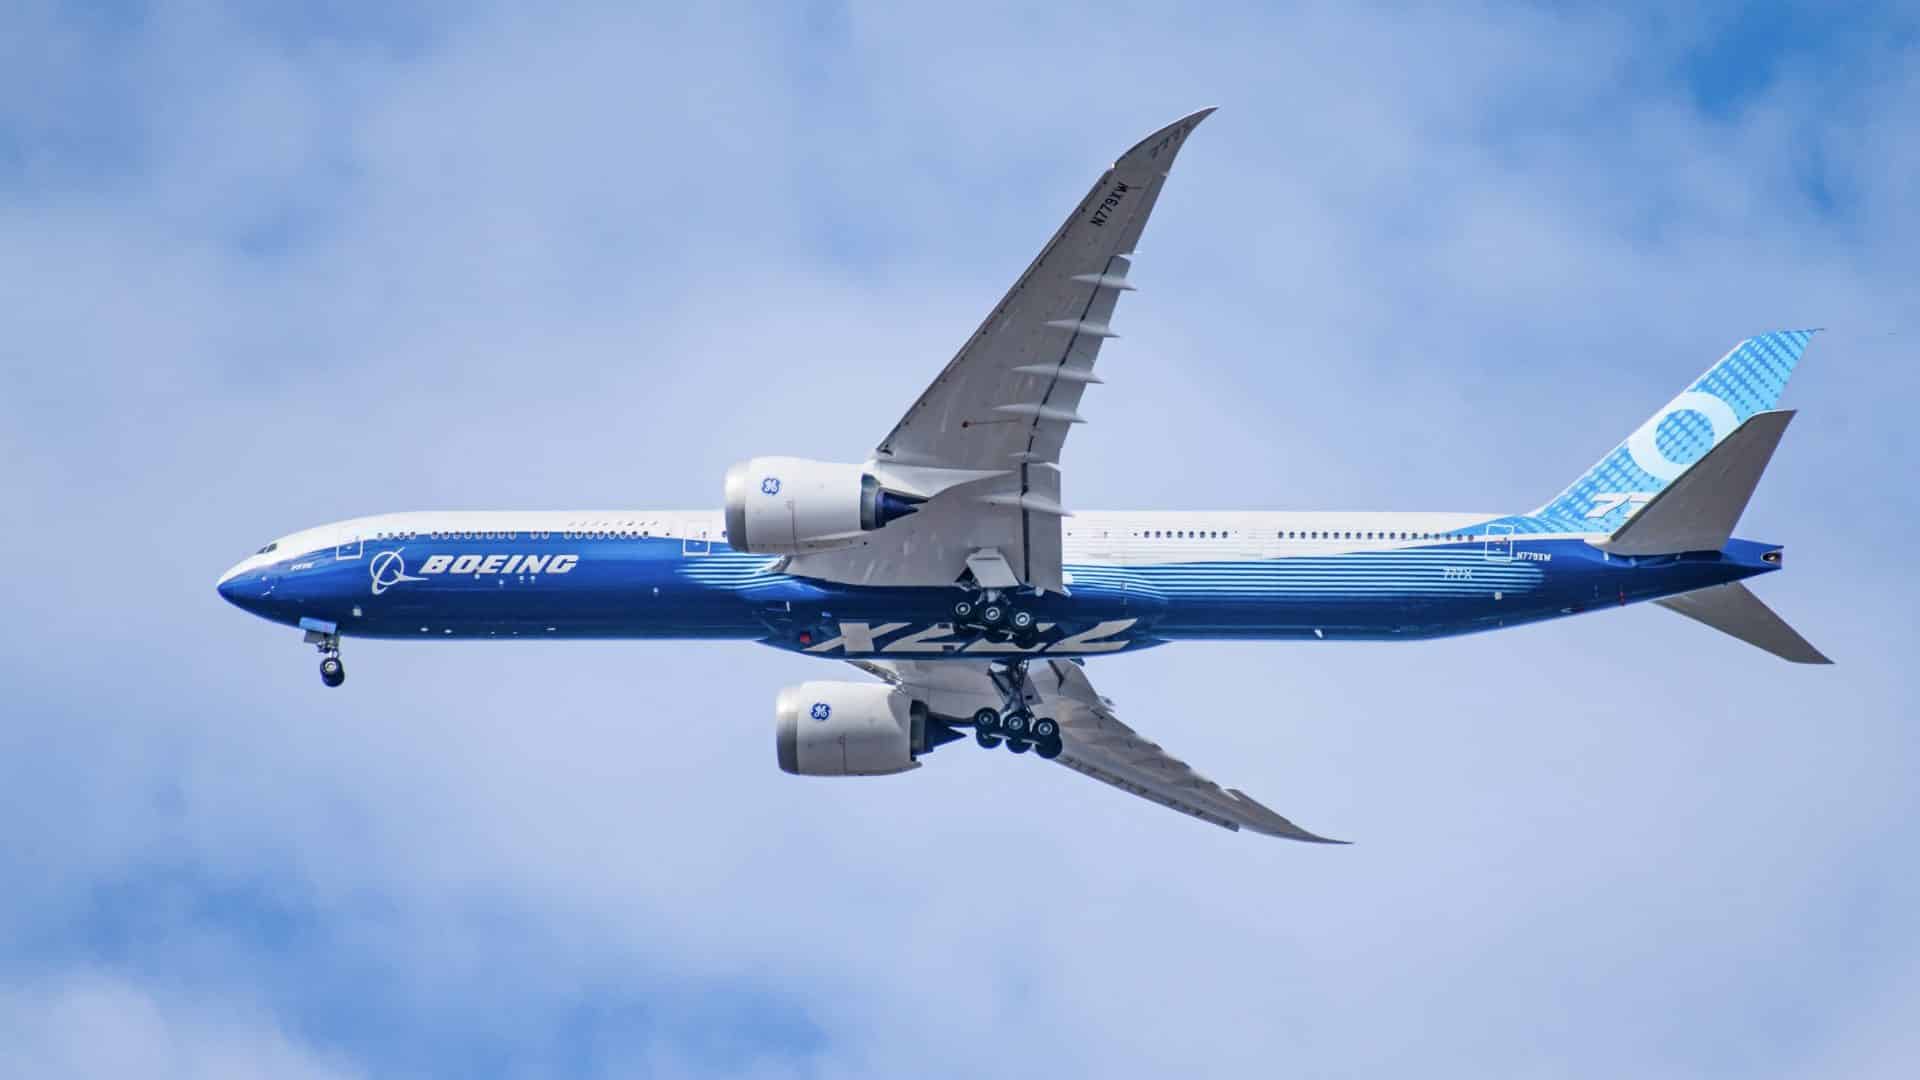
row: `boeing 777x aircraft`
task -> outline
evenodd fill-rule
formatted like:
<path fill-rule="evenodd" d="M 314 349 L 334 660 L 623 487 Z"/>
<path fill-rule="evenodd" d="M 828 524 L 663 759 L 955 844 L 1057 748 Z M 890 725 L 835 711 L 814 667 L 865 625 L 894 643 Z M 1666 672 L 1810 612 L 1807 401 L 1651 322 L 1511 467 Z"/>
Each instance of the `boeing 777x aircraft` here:
<path fill-rule="evenodd" d="M 979 746 L 1035 755 L 1207 822 L 1300 840 L 1321 840 L 1238 790 L 1224 789 L 1125 724 L 1084 672 L 1084 660 L 1181 640 L 1390 641 L 1474 633 L 1648 600 L 1794 662 L 1827 662 L 1741 583 L 1780 567 L 1781 547 L 1731 535 L 1792 414 L 1773 409 L 1811 335 L 1793 330 L 1743 340 L 1556 497 L 1530 513 L 1068 512 L 1062 504 L 1061 453 L 1125 292 L 1134 250 L 1176 156 L 1208 109 L 1148 136 L 1105 172 L 999 304 L 861 464 L 759 456 L 729 469 L 721 511 L 405 512 L 326 524 L 270 542 L 219 578 L 220 595 L 249 612 L 300 629 L 322 654 L 322 681 L 342 684 L 341 639 L 740 639 L 852 664 L 880 681 L 811 681 L 780 691 L 775 704 L 777 763 L 788 773 L 830 776 L 898 774 L 969 727 Z"/>

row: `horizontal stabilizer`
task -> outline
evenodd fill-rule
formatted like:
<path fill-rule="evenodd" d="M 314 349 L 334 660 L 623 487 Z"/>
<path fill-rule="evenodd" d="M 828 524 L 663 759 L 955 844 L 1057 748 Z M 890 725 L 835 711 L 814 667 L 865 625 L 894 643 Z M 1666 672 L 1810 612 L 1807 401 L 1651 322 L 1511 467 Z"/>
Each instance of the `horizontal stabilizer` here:
<path fill-rule="evenodd" d="M 1598 546 L 1609 553 L 1620 555 L 1646 555 L 1723 550 L 1794 413 L 1789 410 L 1757 412 L 1694 463 Z"/>
<path fill-rule="evenodd" d="M 1828 664 L 1832 663 L 1740 582 L 1710 587 L 1658 600 L 1657 604 L 1795 663 Z"/>

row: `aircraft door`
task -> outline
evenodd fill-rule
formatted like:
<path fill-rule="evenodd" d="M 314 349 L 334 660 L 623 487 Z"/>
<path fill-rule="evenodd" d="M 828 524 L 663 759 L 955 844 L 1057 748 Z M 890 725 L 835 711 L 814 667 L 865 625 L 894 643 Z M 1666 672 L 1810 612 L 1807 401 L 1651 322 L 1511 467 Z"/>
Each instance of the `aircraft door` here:
<path fill-rule="evenodd" d="M 1485 546 L 1485 560 L 1492 562 L 1511 562 L 1513 558 L 1513 542 L 1514 526 L 1510 524 L 1493 524 L 1486 527 Z"/>
<path fill-rule="evenodd" d="M 336 545 L 335 556 L 336 560 L 353 560 L 361 558 L 363 553 L 363 539 L 360 534 L 356 533 L 343 538 Z"/>
<path fill-rule="evenodd" d="M 1120 546 L 1116 530 L 1105 528 L 1089 529 L 1083 534 L 1086 540 L 1085 552 L 1090 562 L 1116 565 L 1122 562 Z"/>

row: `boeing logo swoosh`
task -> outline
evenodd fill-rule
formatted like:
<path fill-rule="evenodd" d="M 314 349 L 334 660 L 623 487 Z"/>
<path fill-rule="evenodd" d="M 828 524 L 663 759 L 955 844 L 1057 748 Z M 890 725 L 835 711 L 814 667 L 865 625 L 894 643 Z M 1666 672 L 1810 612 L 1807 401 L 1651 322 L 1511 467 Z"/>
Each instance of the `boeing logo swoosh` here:
<path fill-rule="evenodd" d="M 379 552 L 369 563 L 372 595 L 380 596 L 388 589 L 402 582 L 420 581 L 425 579 L 405 574 L 406 566 L 400 550 Z"/>

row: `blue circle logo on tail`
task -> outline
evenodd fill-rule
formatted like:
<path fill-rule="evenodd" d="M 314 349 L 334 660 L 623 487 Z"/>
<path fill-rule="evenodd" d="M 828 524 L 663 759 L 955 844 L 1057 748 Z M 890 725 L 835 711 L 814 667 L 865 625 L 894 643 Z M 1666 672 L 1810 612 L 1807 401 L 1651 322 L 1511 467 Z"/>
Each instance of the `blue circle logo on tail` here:
<path fill-rule="evenodd" d="M 828 720 L 831 714 L 831 710 L 830 705 L 824 702 L 817 702 L 811 707 L 810 714 L 812 719 L 816 721 L 824 721 Z"/>
<path fill-rule="evenodd" d="M 1632 434 L 1625 444 L 1632 460 L 1641 470 L 1663 483 L 1673 481 L 1696 460 L 1722 441 L 1740 425 L 1740 417 L 1726 400 L 1712 393 L 1697 390 L 1682 393 Z M 1711 434 L 1694 433 L 1687 441 L 1686 460 L 1678 460 L 1659 444 L 1662 426 L 1670 417 L 1691 412 L 1704 418 Z"/>

